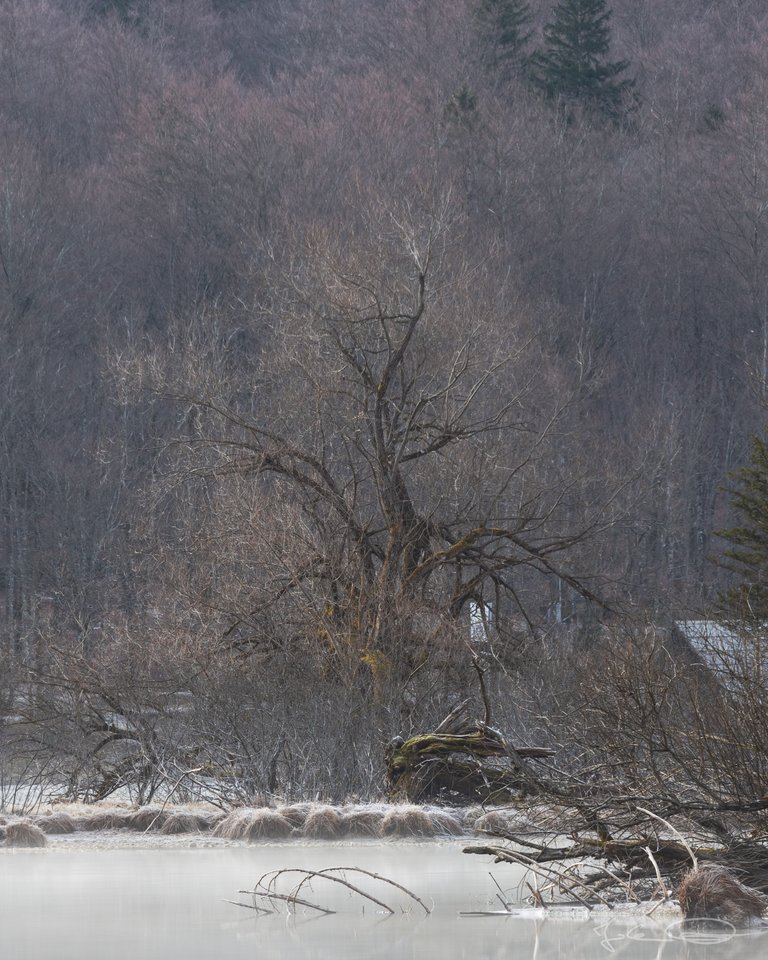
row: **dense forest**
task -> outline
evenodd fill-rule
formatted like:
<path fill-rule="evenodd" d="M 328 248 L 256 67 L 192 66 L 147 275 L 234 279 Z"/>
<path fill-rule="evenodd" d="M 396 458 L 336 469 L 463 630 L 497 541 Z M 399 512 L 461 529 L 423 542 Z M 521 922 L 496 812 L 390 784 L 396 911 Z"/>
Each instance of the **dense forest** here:
<path fill-rule="evenodd" d="M 8 0 L 0 8 L 0 692 L 17 756 L 70 780 L 72 792 L 102 797 L 124 782 L 142 782 L 143 797 L 175 769 L 231 770 L 241 792 L 371 793 L 382 743 L 439 715 L 474 679 L 471 644 L 480 640 L 501 693 L 551 650 L 584 649 L 632 623 L 667 624 L 702 612 L 727 585 L 716 531 L 732 524 L 729 474 L 749 460 L 750 436 L 762 431 L 768 372 L 768 13 L 756 0 L 588 0 Z M 589 72 L 575 75 L 566 61 L 574 8 L 587 19 Z M 503 719 L 524 726 L 521 708 L 508 699 Z"/>

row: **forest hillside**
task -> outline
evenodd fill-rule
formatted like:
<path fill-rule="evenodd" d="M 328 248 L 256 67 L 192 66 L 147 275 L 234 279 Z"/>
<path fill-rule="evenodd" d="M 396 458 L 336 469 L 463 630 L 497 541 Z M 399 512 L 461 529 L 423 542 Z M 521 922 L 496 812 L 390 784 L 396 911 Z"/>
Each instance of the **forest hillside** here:
<path fill-rule="evenodd" d="M 438 716 L 474 680 L 470 644 L 484 645 L 503 682 L 549 650 L 588 646 L 619 622 L 664 624 L 701 615 L 729 584 L 716 531 L 733 524 L 728 475 L 749 461 L 751 436 L 762 432 L 768 377 L 768 16 L 759 0 L 614 0 L 372 0 L 12 0 L 0 6 L 0 652 L 5 710 L 30 751 L 100 796 L 140 771 L 148 785 L 159 769 L 231 763 L 260 788 L 299 792 L 370 790 L 381 743 Z M 199 744 L 217 745 L 202 762 Z"/>

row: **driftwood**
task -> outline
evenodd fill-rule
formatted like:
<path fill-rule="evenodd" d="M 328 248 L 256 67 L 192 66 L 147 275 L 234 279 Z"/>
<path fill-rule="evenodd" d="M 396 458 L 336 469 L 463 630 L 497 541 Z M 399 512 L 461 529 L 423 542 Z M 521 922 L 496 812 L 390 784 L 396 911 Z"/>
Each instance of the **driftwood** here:
<path fill-rule="evenodd" d="M 522 795 L 536 792 L 538 780 L 525 761 L 551 756 L 554 752 L 546 748 L 528 747 L 514 748 L 507 744 L 500 732 L 484 722 L 469 718 L 466 701 L 457 706 L 431 733 L 420 734 L 407 739 L 396 737 L 388 745 L 385 752 L 386 774 L 390 799 L 398 801 L 419 802 L 430 800 L 457 803 L 508 803 Z"/>
<path fill-rule="evenodd" d="M 356 878 L 367 878 L 401 893 L 418 905 L 429 915 L 430 909 L 424 901 L 403 885 L 380 874 L 352 866 L 348 867 L 331 867 L 316 871 L 299 868 L 286 868 L 270 871 L 261 876 L 252 890 L 239 890 L 250 895 L 253 901 L 249 904 L 236 901 L 228 901 L 238 906 L 250 908 L 260 913 L 276 912 L 275 903 L 285 903 L 291 913 L 298 907 L 315 910 L 324 915 L 334 914 L 335 910 L 301 896 L 305 888 L 314 880 L 322 880 L 343 888 L 391 915 L 395 912 L 393 907 L 349 880 L 350 875 Z M 289 878 L 290 882 L 287 889 L 280 890 L 280 882 Z"/>

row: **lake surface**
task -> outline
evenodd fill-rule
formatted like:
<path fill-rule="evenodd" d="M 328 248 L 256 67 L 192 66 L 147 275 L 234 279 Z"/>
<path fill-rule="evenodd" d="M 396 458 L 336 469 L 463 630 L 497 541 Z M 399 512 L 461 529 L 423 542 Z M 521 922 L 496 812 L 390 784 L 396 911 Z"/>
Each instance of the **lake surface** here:
<path fill-rule="evenodd" d="M 720 931 L 719 943 L 698 943 L 686 938 L 673 907 L 646 917 L 646 909 L 623 912 L 562 910 L 545 913 L 524 907 L 520 872 L 508 865 L 493 865 L 489 858 L 461 854 L 462 842 L 291 843 L 192 848 L 173 843 L 151 848 L 115 846 L 119 841 L 101 840 L 86 848 L 78 838 L 65 838 L 42 850 L 0 850 L 0 957 L 15 960 L 247 960 L 345 960 L 461 958 L 468 960 L 583 960 L 616 954 L 628 960 L 706 960 L 766 957 L 768 937 L 763 931 Z M 317 879 L 301 895 L 340 912 L 327 916 L 305 909 L 288 916 L 283 903 L 278 914 L 260 915 L 224 901 L 250 899 L 237 891 L 251 888 L 266 871 L 292 867 L 316 870 L 334 866 L 355 866 L 377 873 L 403 884 L 435 908 L 429 916 L 404 895 L 362 877 L 349 878 L 398 910 L 392 917 L 354 895 Z M 516 916 L 460 916 L 461 912 L 501 909 L 492 875 L 521 909 Z"/>

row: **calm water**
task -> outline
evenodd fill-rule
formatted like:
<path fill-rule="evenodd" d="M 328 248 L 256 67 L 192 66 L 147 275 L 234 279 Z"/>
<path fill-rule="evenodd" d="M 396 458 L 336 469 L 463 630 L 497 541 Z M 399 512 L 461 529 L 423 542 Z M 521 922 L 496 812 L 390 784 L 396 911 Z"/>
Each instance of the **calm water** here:
<path fill-rule="evenodd" d="M 618 955 L 628 960 L 653 960 L 762 958 L 768 955 L 768 935 L 753 931 L 711 945 L 679 940 L 680 928 L 673 911 L 648 919 L 641 911 L 621 917 L 575 912 L 548 916 L 524 910 L 521 916 L 461 917 L 460 911 L 497 909 L 491 873 L 513 898 L 519 877 L 510 866 L 493 866 L 486 858 L 461 855 L 461 843 L 275 844 L 219 849 L 184 849 L 177 845 L 154 849 L 104 847 L 84 849 L 71 840 L 60 840 L 43 850 L 0 850 L 0 957 L 9 960 L 204 960 L 272 960 L 335 960 L 459 958 L 513 960 L 577 960 Z M 332 917 L 306 913 L 259 916 L 223 901 L 248 898 L 237 891 L 251 886 L 268 870 L 289 867 L 317 869 L 338 865 L 362 867 L 399 881 L 436 907 L 428 918 L 417 906 L 388 918 L 369 905 L 316 883 L 306 897 L 340 909 Z M 405 899 L 378 888 L 382 899 L 405 908 Z M 355 880 L 373 892 L 372 883 Z"/>

